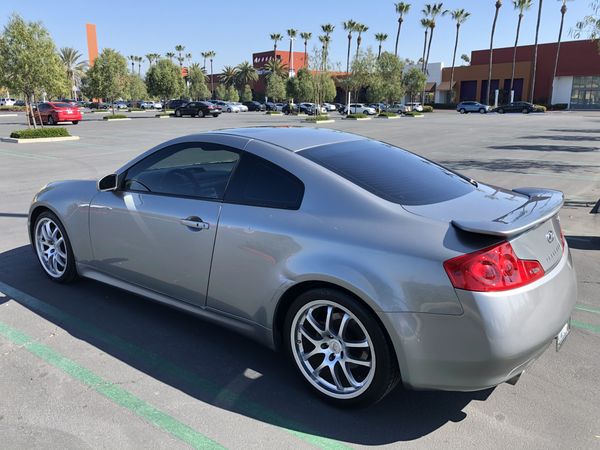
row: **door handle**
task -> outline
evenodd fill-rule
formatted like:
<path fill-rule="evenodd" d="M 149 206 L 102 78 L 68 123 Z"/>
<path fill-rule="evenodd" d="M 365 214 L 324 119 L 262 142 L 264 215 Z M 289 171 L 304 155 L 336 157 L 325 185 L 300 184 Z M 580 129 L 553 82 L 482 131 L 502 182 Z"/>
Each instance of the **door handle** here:
<path fill-rule="evenodd" d="M 180 222 L 183 225 L 187 227 L 199 230 L 205 229 L 209 229 L 210 226 L 209 223 L 202 221 L 203 220 L 197 217 L 193 216 L 185 219 L 181 219 Z"/>

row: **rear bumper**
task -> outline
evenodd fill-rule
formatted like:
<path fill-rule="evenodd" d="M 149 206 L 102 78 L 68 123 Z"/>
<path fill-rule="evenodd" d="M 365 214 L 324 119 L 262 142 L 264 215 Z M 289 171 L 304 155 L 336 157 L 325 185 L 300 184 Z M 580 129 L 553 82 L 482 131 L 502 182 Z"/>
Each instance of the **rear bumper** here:
<path fill-rule="evenodd" d="M 485 389 L 502 383 L 522 372 L 540 356 L 569 319 L 577 298 L 577 287 L 574 267 L 567 247 L 560 262 L 549 274 L 536 282 L 515 290 L 498 293 L 473 292 L 456 290 L 465 313 L 459 316 L 419 313 L 386 313 L 382 319 L 388 326 L 396 350 L 404 384 L 415 389 L 428 389 L 470 391 Z"/>

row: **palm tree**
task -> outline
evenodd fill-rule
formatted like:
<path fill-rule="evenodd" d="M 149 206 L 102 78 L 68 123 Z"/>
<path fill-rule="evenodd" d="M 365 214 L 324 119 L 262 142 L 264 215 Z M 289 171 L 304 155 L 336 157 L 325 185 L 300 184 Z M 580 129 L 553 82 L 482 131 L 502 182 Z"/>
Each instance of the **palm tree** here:
<path fill-rule="evenodd" d="M 201 52 L 201 56 L 203 57 L 203 69 L 206 69 L 206 60 L 209 56 L 209 52 L 207 51 L 203 52 Z"/>
<path fill-rule="evenodd" d="M 71 80 L 73 93 L 75 98 L 77 97 L 76 93 L 77 87 L 80 83 L 85 70 L 88 66 L 88 61 L 81 61 L 82 54 L 73 48 L 68 47 L 64 47 L 59 50 L 59 56 L 65 68 L 69 80 Z"/>
<path fill-rule="evenodd" d="M 470 64 L 470 57 L 466 54 L 462 54 L 461 56 L 461 60 L 467 64 Z"/>
<path fill-rule="evenodd" d="M 165 57 L 171 60 L 172 61 L 175 56 L 175 53 L 171 52 L 167 52 L 166 54 L 165 52 Z"/>
<path fill-rule="evenodd" d="M 185 50 L 185 46 L 181 45 L 176 45 L 175 48 L 176 52 L 178 52 L 178 58 L 177 58 L 180 63 L 180 67 L 182 67 L 182 63 L 183 59 L 182 54 Z"/>
<path fill-rule="evenodd" d="M 216 52 L 211 50 L 207 52 L 207 58 L 209 58 L 210 64 L 210 72 L 211 92 L 211 98 L 214 97 L 214 87 L 213 60 L 216 56 Z"/>
<path fill-rule="evenodd" d="M 277 49 L 277 43 L 283 39 L 282 35 L 278 33 L 274 33 L 270 34 L 270 39 L 273 41 L 274 45 L 273 56 L 275 57 Z"/>
<path fill-rule="evenodd" d="M 433 38 L 434 31 L 436 24 L 436 19 L 438 15 L 445 16 L 448 12 L 448 10 L 443 10 L 443 3 L 442 2 L 435 4 L 426 4 L 422 12 L 425 16 L 429 18 L 430 33 L 429 37 L 429 41 L 427 51 L 427 55 L 424 62 L 424 72 L 427 73 L 427 68 L 429 60 L 430 51 Z"/>
<path fill-rule="evenodd" d="M 356 57 L 358 57 L 359 53 L 359 51 L 362 39 L 361 34 L 368 31 L 369 27 L 363 24 L 358 23 L 357 26 L 356 30 L 358 33 L 357 40 Z"/>
<path fill-rule="evenodd" d="M 335 29 L 334 25 L 328 23 L 320 26 L 324 34 L 325 32 L 324 39 L 324 45 L 323 66 L 323 70 L 326 71 L 327 69 L 328 50 L 329 44 L 331 40 L 331 35 Z"/>
<path fill-rule="evenodd" d="M 136 61 L 138 65 L 138 76 L 141 76 L 141 63 L 143 60 L 144 59 L 140 56 L 136 56 Z"/>
<path fill-rule="evenodd" d="M 177 56 L 178 63 L 179 63 L 181 71 L 183 68 L 183 63 L 185 60 L 186 59 L 182 56 Z"/>
<path fill-rule="evenodd" d="M 291 77 L 294 71 L 294 69 L 292 63 L 293 59 L 292 54 L 292 49 L 293 41 L 296 37 L 297 33 L 297 29 L 289 29 L 286 31 L 290 40 L 289 51 L 289 55 L 290 77 Z"/>
<path fill-rule="evenodd" d="M 398 49 L 400 33 L 402 24 L 404 20 L 404 15 L 408 13 L 410 9 L 411 5 L 403 2 L 395 3 L 395 11 L 399 14 L 398 21 L 398 26 L 395 44 L 395 56 L 398 56 Z"/>
<path fill-rule="evenodd" d="M 376 33 L 375 35 L 375 39 L 379 42 L 378 49 L 378 60 L 381 55 L 383 42 L 387 40 L 388 36 L 386 33 Z"/>
<path fill-rule="evenodd" d="M 154 55 L 153 53 L 149 53 L 145 55 L 145 57 L 148 61 L 149 65 L 151 66 L 154 60 Z"/>
<path fill-rule="evenodd" d="M 561 41 L 564 22 L 564 18 L 567 10 L 566 2 L 570 0 L 558 0 L 562 2 L 562 4 L 560 11 L 561 13 L 561 19 L 558 37 L 557 47 L 556 54 L 554 69 L 553 74 L 551 85 L 550 97 L 550 101 L 549 103 L 551 107 L 553 100 L 553 94 L 554 80 L 556 77 L 559 59 Z"/>
<path fill-rule="evenodd" d="M 490 41 L 490 54 L 488 71 L 487 94 L 486 98 L 483 103 L 490 104 L 491 84 L 492 77 L 493 57 L 493 43 L 495 32 L 499 11 L 502 6 L 502 0 L 496 0 L 495 5 L 495 14 L 492 26 Z"/>
<path fill-rule="evenodd" d="M 307 45 L 309 40 L 313 37 L 311 32 L 301 32 L 300 35 L 304 42 L 304 57 L 305 65 L 307 68 L 308 64 Z"/>
<path fill-rule="evenodd" d="M 357 24 L 354 20 L 350 19 L 342 23 L 343 24 L 344 30 L 348 32 L 347 39 L 348 39 L 347 54 L 347 68 L 346 73 L 350 73 L 350 63 L 349 65 L 350 57 L 351 43 L 352 37 L 352 33 L 356 31 Z"/>
<path fill-rule="evenodd" d="M 267 76 L 277 75 L 283 78 L 287 75 L 288 71 L 287 67 L 281 60 L 277 59 L 272 59 L 266 63 L 264 67 L 269 73 Z"/>
<path fill-rule="evenodd" d="M 134 55 L 130 55 L 126 58 L 131 62 L 131 70 L 133 74 L 134 72 L 134 68 L 135 60 L 136 56 Z"/>
<path fill-rule="evenodd" d="M 220 80 L 226 87 L 230 87 L 234 85 L 236 81 L 238 73 L 237 69 L 235 67 L 229 66 L 225 66 L 223 69 L 222 73 L 220 76 Z"/>
<path fill-rule="evenodd" d="M 427 44 L 428 38 L 428 34 L 430 27 L 430 23 L 429 19 L 425 18 L 423 18 L 420 22 L 422 27 L 424 28 L 424 41 L 423 54 L 421 60 L 421 71 L 425 72 L 424 68 L 426 53 Z"/>
<path fill-rule="evenodd" d="M 185 57 L 187 61 L 187 65 L 190 66 L 191 64 L 192 55 L 191 53 L 187 53 L 186 52 Z"/>
<path fill-rule="evenodd" d="M 453 90 L 454 81 L 455 65 L 456 55 L 459 39 L 459 34 L 461 25 L 467 20 L 470 15 L 471 14 L 464 9 L 457 9 L 451 12 L 452 19 L 456 22 L 456 34 L 454 50 L 452 64 L 450 85 L 451 97 L 451 102 L 454 101 L 454 88 Z"/>
<path fill-rule="evenodd" d="M 251 63 L 245 61 L 236 66 L 237 72 L 237 78 L 236 80 L 238 85 L 242 90 L 244 86 L 249 84 L 258 80 L 258 74 L 256 70 Z"/>
<path fill-rule="evenodd" d="M 532 76 L 532 83 L 530 97 L 530 102 L 532 103 L 534 102 L 535 82 L 536 80 L 537 62 L 538 46 L 539 30 L 541 22 L 541 17 L 543 2 L 543 0 L 539 0 L 538 14 L 537 17 L 535 38 L 534 49 L 534 54 Z"/>
<path fill-rule="evenodd" d="M 519 11 L 518 18 L 514 48 L 513 52 L 512 69 L 510 87 L 510 92 L 513 92 L 513 87 L 515 74 L 516 58 L 517 49 L 521 23 L 524 16 L 524 11 L 528 10 L 532 5 L 532 0 L 513 0 L 513 4 L 515 9 Z"/>

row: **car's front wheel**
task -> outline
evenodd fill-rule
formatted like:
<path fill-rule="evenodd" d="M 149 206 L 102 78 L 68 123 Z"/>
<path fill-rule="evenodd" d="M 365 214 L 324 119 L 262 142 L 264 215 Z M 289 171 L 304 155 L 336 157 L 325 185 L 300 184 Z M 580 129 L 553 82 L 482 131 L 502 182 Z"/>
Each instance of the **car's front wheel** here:
<path fill-rule="evenodd" d="M 176 111 L 175 109 L 175 116 L 178 117 L 182 117 L 182 115 L 181 110 L 177 109 Z"/>
<path fill-rule="evenodd" d="M 459 110 L 460 114 L 465 114 L 466 112 L 467 111 L 463 108 L 462 108 Z"/>
<path fill-rule="evenodd" d="M 56 123 L 54 117 L 51 115 L 49 115 L 47 119 L 47 124 L 50 125 L 54 125 Z"/>
<path fill-rule="evenodd" d="M 70 282 L 77 277 L 77 273 L 75 265 L 75 260 L 68 236 L 62 224 L 55 214 L 49 211 L 45 211 L 38 216 L 35 222 L 32 238 L 36 254 L 41 265 L 46 274 L 54 281 L 62 283 Z"/>
<path fill-rule="evenodd" d="M 73 126 L 74 125 L 76 125 L 80 122 L 76 120 L 77 121 L 72 121 Z"/>
<path fill-rule="evenodd" d="M 530 112 L 530 110 L 526 108 L 523 108 L 522 113 L 525 114 L 531 113 Z"/>
<path fill-rule="evenodd" d="M 298 297 L 291 306 L 286 316 L 284 332 L 286 345 L 292 359 L 300 372 L 317 394 L 326 400 L 339 406 L 365 406 L 378 402 L 399 382 L 399 372 L 395 356 L 382 327 L 369 310 L 353 297 L 340 291 L 329 289 L 315 289 L 306 292 Z"/>
<path fill-rule="evenodd" d="M 480 108 L 479 111 L 480 114 L 485 114 L 487 112 L 486 109 L 482 108 Z"/>
<path fill-rule="evenodd" d="M 204 117 L 204 111 L 202 110 L 198 110 L 197 117 L 202 118 Z"/>

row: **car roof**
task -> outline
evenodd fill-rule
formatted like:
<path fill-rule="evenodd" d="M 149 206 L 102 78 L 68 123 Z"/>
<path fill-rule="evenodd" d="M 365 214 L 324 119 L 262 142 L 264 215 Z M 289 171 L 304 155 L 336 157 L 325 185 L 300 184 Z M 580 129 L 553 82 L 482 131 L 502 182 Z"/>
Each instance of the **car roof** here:
<path fill-rule="evenodd" d="M 367 139 L 364 137 L 349 133 L 328 129 L 317 129 L 310 127 L 255 127 L 253 128 L 245 128 L 227 129 L 215 131 L 214 133 L 232 135 L 254 139 L 270 143 L 281 147 L 290 151 L 297 152 L 309 148 L 318 146 Z"/>

